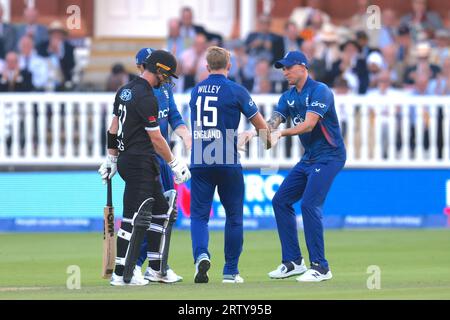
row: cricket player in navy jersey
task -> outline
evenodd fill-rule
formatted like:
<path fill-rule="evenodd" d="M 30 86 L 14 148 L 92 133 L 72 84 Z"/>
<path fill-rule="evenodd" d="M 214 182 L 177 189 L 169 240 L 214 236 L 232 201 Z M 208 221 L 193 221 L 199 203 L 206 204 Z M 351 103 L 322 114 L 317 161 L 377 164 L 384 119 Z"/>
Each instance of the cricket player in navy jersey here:
<path fill-rule="evenodd" d="M 242 170 L 237 149 L 237 131 L 242 113 L 247 117 L 260 134 L 260 138 L 268 145 L 268 127 L 254 102 L 245 88 L 227 79 L 228 72 L 231 66 L 229 52 L 222 48 L 216 47 L 211 47 L 206 51 L 207 68 L 210 74 L 208 78 L 195 86 L 191 93 L 190 105 L 193 142 L 191 156 L 191 229 L 192 247 L 195 266 L 194 283 L 205 283 L 209 282 L 208 273 L 211 263 L 208 247 L 209 236 L 208 225 L 212 202 L 216 187 L 222 204 L 226 212 L 225 235 L 225 264 L 223 270 L 223 283 L 243 283 L 243 278 L 239 275 L 238 264 L 243 245 L 243 215 L 244 183 Z"/>
<path fill-rule="evenodd" d="M 159 108 L 158 115 L 159 126 L 162 135 L 169 145 L 170 142 L 169 131 L 169 126 L 182 140 L 186 149 L 190 151 L 191 145 L 191 135 L 177 108 L 172 91 L 172 85 L 168 83 L 164 83 L 159 88 L 153 88 L 153 93 L 157 99 Z M 183 278 L 179 276 L 166 264 L 166 276 L 154 271 L 151 267 L 147 267 L 144 278 L 152 282 L 156 282 L 171 283 L 181 281 Z M 173 173 L 168 164 L 160 155 L 156 154 L 160 167 L 160 178 L 164 192 L 174 189 Z M 145 71 L 145 60 L 150 56 L 154 49 L 150 48 L 142 48 L 136 55 L 136 64 L 137 68 L 141 74 Z M 140 272 L 142 266 L 147 257 L 153 253 L 147 251 L 147 236 L 141 246 L 141 253 L 136 266 Z"/>
<path fill-rule="evenodd" d="M 268 124 L 271 129 L 272 145 L 273 147 L 282 136 L 298 136 L 305 150 L 303 157 L 290 172 L 274 196 L 272 200 L 282 251 L 282 263 L 279 267 L 268 274 L 272 278 L 285 278 L 298 275 L 297 281 L 304 282 L 318 282 L 333 278 L 328 262 L 325 257 L 322 215 L 322 209 L 325 199 L 334 179 L 344 166 L 346 159 L 346 152 L 335 108 L 333 95 L 330 89 L 324 84 L 311 79 L 308 74 L 308 62 L 304 54 L 298 51 L 292 51 L 287 53 L 285 57 L 275 63 L 275 68 L 282 68 L 284 76 L 292 87 L 282 95 L 276 108 Z M 299 247 L 297 229 L 296 216 L 293 206 L 300 198 L 306 244 L 309 253 L 310 269 L 307 269 Z M 283 130 L 276 130 L 281 123 L 289 120 L 293 121 L 293 127 Z"/>

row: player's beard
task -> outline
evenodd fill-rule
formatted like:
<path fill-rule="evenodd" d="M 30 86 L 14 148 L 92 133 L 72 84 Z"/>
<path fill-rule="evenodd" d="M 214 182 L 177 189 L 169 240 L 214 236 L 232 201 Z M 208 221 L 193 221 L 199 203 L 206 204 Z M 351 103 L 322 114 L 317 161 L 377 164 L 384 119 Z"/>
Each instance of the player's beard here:
<path fill-rule="evenodd" d="M 289 85 L 293 86 L 297 86 L 298 82 L 299 84 L 300 79 L 296 78 L 297 79 L 288 79 L 288 81 Z"/>

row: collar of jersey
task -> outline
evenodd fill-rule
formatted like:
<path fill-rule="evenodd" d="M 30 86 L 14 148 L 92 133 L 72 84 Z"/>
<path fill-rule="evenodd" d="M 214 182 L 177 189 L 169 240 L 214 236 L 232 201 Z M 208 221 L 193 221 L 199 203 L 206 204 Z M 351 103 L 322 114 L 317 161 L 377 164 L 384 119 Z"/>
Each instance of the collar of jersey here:
<path fill-rule="evenodd" d="M 139 81 L 143 81 L 143 83 L 145 83 L 149 88 L 153 88 L 148 82 L 148 81 L 143 78 L 139 76 L 139 77 L 136 78 L 138 82 Z"/>
<path fill-rule="evenodd" d="M 221 74 L 210 74 L 209 77 L 217 77 L 215 78 L 221 77 L 226 78 L 225 75 Z"/>

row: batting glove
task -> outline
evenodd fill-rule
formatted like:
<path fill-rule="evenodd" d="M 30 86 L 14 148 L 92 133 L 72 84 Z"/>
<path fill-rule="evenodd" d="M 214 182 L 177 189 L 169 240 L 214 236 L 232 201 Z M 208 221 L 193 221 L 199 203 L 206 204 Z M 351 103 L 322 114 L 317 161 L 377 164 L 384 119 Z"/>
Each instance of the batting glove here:
<path fill-rule="evenodd" d="M 241 151 L 245 151 L 246 149 L 246 145 L 251 139 L 257 135 L 257 134 L 256 130 L 251 130 L 242 132 L 238 135 L 237 146 L 238 150 Z"/>
<path fill-rule="evenodd" d="M 270 137 L 271 143 L 271 147 L 274 147 L 278 142 L 281 137 L 281 130 L 273 130 L 271 133 Z"/>
<path fill-rule="evenodd" d="M 118 156 L 113 156 L 115 155 L 108 154 L 105 160 L 100 167 L 98 171 L 98 172 L 101 176 L 103 181 L 103 185 L 107 183 L 107 179 L 111 179 L 115 174 L 117 171 L 117 160 Z M 108 176 L 108 167 L 110 171 Z"/>
<path fill-rule="evenodd" d="M 168 163 L 172 170 L 174 174 L 175 179 L 175 183 L 180 184 L 185 182 L 189 180 L 191 176 L 191 174 L 186 164 L 185 163 L 180 161 L 176 158 L 175 158 L 170 162 Z"/>

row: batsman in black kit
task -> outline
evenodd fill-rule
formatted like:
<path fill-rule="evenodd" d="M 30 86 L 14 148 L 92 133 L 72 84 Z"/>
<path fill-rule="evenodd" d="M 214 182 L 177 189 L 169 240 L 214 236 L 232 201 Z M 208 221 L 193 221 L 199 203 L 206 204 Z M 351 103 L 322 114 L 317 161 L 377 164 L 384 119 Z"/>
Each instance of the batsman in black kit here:
<path fill-rule="evenodd" d="M 159 165 L 155 152 L 168 162 L 174 174 L 176 184 L 186 182 L 190 177 L 190 172 L 186 164 L 175 158 L 160 131 L 158 121 L 158 104 L 153 92 L 153 87 L 158 88 L 161 84 L 171 82 L 171 77 L 176 77 L 175 73 L 177 64 L 174 55 L 162 50 L 156 50 L 146 60 L 146 69 L 141 76 L 133 80 L 118 90 L 115 98 L 112 122 L 108 132 L 108 154 L 106 159 L 99 169 L 100 174 L 104 180 L 109 179 L 118 171 L 125 183 L 125 188 L 123 200 L 124 210 L 122 223 L 117 235 L 117 253 L 115 269 L 110 282 L 112 286 L 131 285 L 145 285 L 149 282 L 143 278 L 140 269 L 135 267 L 140 251 L 140 246 L 146 232 L 148 239 L 148 252 L 152 254 L 149 263 L 149 267 L 163 275 L 166 270 L 169 240 L 166 234 L 170 235 L 170 228 L 176 216 L 176 205 L 171 200 L 170 205 L 162 192 L 162 188 L 159 178 Z"/>

